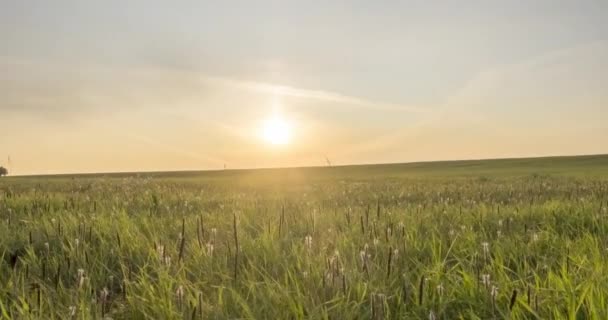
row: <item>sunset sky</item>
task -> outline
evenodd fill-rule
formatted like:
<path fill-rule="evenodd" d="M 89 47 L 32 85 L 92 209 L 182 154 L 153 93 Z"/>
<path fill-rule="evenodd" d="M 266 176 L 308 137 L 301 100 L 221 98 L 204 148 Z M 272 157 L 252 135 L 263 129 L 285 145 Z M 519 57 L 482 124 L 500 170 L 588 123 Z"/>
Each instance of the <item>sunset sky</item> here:
<path fill-rule="evenodd" d="M 13 174 L 207 169 L 325 165 L 325 156 L 336 164 L 399 162 L 430 160 L 608 153 L 608 1 L 169 1 L 2 1 L 0 8 L 0 165 L 8 165 Z"/>

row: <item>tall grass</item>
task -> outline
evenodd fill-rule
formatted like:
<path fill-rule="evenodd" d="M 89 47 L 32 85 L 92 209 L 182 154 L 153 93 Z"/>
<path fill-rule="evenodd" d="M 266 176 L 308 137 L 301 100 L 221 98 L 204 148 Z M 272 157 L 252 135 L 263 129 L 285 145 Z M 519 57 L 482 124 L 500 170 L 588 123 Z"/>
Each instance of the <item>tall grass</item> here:
<path fill-rule="evenodd" d="M 57 181 L 7 180 L 0 183 L 0 318 L 13 319 L 88 319 L 108 317 L 116 319 L 217 319 L 236 318 L 259 319 L 386 319 L 390 318 L 461 319 L 608 319 L 608 266 L 606 262 L 608 233 L 608 182 L 600 179 L 543 177 L 520 177 L 441 179 L 380 179 L 268 180 L 234 184 L 227 180 L 148 178 L 83 178 Z"/>

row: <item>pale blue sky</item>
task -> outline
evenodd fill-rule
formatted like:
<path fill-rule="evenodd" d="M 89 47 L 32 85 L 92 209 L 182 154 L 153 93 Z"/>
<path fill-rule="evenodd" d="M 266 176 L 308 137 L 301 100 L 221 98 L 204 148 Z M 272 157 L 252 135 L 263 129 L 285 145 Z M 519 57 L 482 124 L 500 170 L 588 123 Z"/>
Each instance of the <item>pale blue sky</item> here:
<path fill-rule="evenodd" d="M 608 152 L 603 141 L 608 141 L 608 95 L 604 92 L 608 77 L 608 1 L 161 1 L 5 1 L 0 1 L 0 109 L 11 124 L 0 127 L 0 152 L 13 155 L 16 173 L 47 172 L 218 168 L 226 162 L 233 167 L 248 167 L 322 164 L 326 153 L 340 163 L 391 162 L 422 160 Z M 293 143 L 278 150 L 262 145 L 252 133 L 258 123 L 277 110 L 295 127 Z M 35 160 L 52 154 L 58 160 L 42 163 Z M 52 152 L 60 148 L 70 148 L 62 158 Z"/>

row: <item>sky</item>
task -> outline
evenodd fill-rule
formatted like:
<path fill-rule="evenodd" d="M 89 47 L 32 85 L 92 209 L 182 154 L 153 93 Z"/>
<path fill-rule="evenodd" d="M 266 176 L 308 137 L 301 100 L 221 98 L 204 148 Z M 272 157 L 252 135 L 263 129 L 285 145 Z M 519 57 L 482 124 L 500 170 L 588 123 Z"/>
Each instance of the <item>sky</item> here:
<path fill-rule="evenodd" d="M 350 164 L 608 153 L 608 1 L 315 1 L 64 1 L 1 0 L 0 4 L 0 163 L 16 174 L 212 169 L 326 165 L 326 158 L 334 164 Z M 278 119 L 289 128 L 289 143 L 272 144 L 260 135 L 269 119 Z"/>

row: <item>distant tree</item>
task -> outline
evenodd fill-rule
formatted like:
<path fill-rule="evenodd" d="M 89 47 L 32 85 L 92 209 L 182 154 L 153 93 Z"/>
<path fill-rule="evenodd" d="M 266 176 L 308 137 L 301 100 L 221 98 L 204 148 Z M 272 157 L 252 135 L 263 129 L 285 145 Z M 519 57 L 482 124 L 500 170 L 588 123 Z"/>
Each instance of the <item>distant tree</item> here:
<path fill-rule="evenodd" d="M 5 168 L 1 166 L 0 167 L 0 177 L 7 175 L 8 175 L 8 170 Z"/>

